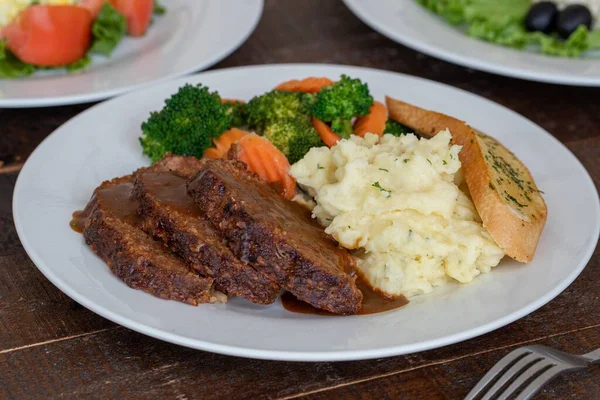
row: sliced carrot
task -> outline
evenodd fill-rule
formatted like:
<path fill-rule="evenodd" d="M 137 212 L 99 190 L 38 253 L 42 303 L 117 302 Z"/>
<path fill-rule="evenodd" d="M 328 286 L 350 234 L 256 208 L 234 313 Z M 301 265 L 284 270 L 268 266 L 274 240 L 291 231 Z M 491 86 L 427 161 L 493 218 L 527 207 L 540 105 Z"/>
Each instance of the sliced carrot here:
<path fill-rule="evenodd" d="M 314 117 L 313 116 L 312 121 L 313 126 L 317 132 L 320 136 L 323 142 L 329 147 L 335 146 L 340 139 L 341 141 L 341 137 L 331 130 L 331 129 L 326 123 Z"/>
<path fill-rule="evenodd" d="M 283 184 L 284 192 L 284 197 L 290 200 L 294 198 L 296 194 L 296 182 L 294 178 L 288 173 L 286 173 L 283 177 L 282 186 Z"/>
<path fill-rule="evenodd" d="M 369 114 L 357 119 L 354 125 L 354 134 L 364 138 L 366 133 L 374 133 L 380 136 L 384 133 L 386 122 L 388 118 L 388 112 L 386 106 L 382 103 L 375 100 L 373 104 L 370 108 Z"/>
<path fill-rule="evenodd" d="M 206 149 L 203 155 L 203 157 L 214 159 L 221 158 L 223 158 L 223 154 L 218 150 L 215 148 L 211 148 L 213 147 Z"/>
<path fill-rule="evenodd" d="M 281 194 L 288 199 L 292 199 L 296 193 L 296 182 L 289 174 L 290 165 L 284 154 L 279 151 L 269 140 L 255 134 L 244 135 L 237 143 L 238 147 L 237 159 L 238 159 L 246 164 L 250 170 L 257 174 L 262 179 L 267 181 Z"/>
<path fill-rule="evenodd" d="M 218 139 L 214 139 L 213 141 L 216 148 L 225 154 L 228 152 L 232 144 L 236 142 L 244 136 L 249 134 L 249 132 L 236 128 L 231 128 L 220 135 Z"/>
<path fill-rule="evenodd" d="M 284 91 L 297 92 L 314 93 L 318 93 L 325 86 L 331 85 L 334 82 L 328 78 L 324 77 L 310 77 L 300 80 L 292 80 L 284 82 L 277 86 L 275 89 Z"/>
<path fill-rule="evenodd" d="M 222 101 L 223 104 L 228 103 L 245 103 L 245 101 L 240 99 L 231 99 L 223 98 Z"/>
<path fill-rule="evenodd" d="M 289 199 L 293 198 L 296 192 L 296 182 L 289 174 L 290 164 L 284 154 L 280 151 L 268 140 L 255 134 L 235 128 L 233 128 L 223 133 L 218 139 L 213 140 L 215 147 L 208 148 L 204 153 L 204 157 L 209 158 L 223 158 L 227 157 L 233 143 L 238 143 L 238 152 L 235 157 L 246 164 L 251 171 L 255 173 L 262 179 L 267 181 L 280 193 L 285 197 Z"/>
<path fill-rule="evenodd" d="M 236 128 L 233 128 L 222 133 L 217 139 L 213 139 L 214 147 L 206 149 L 204 153 L 204 157 L 211 158 L 225 158 L 232 144 L 236 142 L 241 138 L 250 133 Z"/>
<path fill-rule="evenodd" d="M 274 183 L 279 182 L 283 176 L 280 176 L 280 166 L 277 162 L 277 159 L 275 158 L 269 160 L 274 165 L 264 165 L 266 164 L 262 159 L 264 151 L 260 148 L 262 147 L 254 145 L 251 152 L 252 152 L 255 162 L 255 167 L 260 169 L 262 174 L 265 174 L 267 181 Z"/>
<path fill-rule="evenodd" d="M 244 162 L 249 166 L 250 170 L 254 172 L 258 175 L 263 179 L 271 183 L 277 182 L 278 175 L 278 171 L 274 171 L 268 167 L 264 165 L 261 156 L 260 150 L 256 144 L 250 145 L 243 149 L 239 154 L 241 158 L 240 160 Z"/>

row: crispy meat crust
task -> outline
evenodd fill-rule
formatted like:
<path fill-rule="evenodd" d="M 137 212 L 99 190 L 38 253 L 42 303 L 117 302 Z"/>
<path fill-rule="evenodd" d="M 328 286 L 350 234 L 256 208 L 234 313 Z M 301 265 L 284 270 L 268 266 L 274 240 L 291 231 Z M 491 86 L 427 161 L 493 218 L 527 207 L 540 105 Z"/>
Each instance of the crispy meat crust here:
<path fill-rule="evenodd" d="M 267 276 L 300 299 L 316 307 L 338 314 L 355 314 L 361 309 L 362 294 L 356 286 L 353 260 L 347 251 L 336 245 L 312 219 L 308 210 L 276 194 L 268 185 L 246 169 L 243 163 L 225 160 L 208 160 L 196 176 L 188 181 L 188 192 L 202 211 L 227 240 L 230 248 L 241 260 L 254 264 Z"/>
<path fill-rule="evenodd" d="M 159 242 L 153 240 L 141 230 L 119 216 L 110 204 L 98 192 L 120 185 L 127 185 L 132 189 L 133 177 L 127 176 L 105 182 L 97 188 L 88 206 L 90 214 L 86 222 L 83 234 L 86 242 L 95 253 L 107 263 L 113 273 L 130 287 L 144 291 L 161 298 L 178 301 L 194 305 L 201 303 L 223 301 L 224 295 L 213 290 L 213 279 L 200 277 L 189 270 L 183 261 L 174 255 Z"/>
<path fill-rule="evenodd" d="M 142 230 L 162 241 L 183 258 L 194 271 L 203 276 L 214 277 L 216 288 L 230 295 L 236 295 L 258 304 L 269 304 L 275 301 L 282 289 L 279 284 L 255 270 L 253 266 L 236 258 L 209 221 L 205 219 L 186 191 L 186 178 L 174 174 L 179 173 L 184 176 L 190 168 L 180 157 L 178 165 L 183 168 L 165 172 L 165 164 L 152 167 L 136 174 L 134 194 L 140 203 L 139 212 L 142 219 Z M 165 195 L 176 198 L 177 203 L 171 203 Z M 173 167 L 174 161 L 168 163 Z"/>

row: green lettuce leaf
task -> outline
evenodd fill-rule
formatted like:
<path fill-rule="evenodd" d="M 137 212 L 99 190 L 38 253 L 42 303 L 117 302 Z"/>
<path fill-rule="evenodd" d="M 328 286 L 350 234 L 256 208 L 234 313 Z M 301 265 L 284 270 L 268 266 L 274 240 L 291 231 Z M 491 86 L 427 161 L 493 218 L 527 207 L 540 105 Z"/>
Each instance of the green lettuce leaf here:
<path fill-rule="evenodd" d="M 446 19 L 450 24 L 457 25 L 479 21 L 484 21 L 491 26 L 497 28 L 502 27 L 508 24 L 522 21 L 531 5 L 530 0 L 424 0 L 417 0 L 421 5 Z"/>
<path fill-rule="evenodd" d="M 555 56 L 564 57 L 578 57 L 583 53 L 589 49 L 588 40 L 588 31 L 586 27 L 582 25 L 565 41 L 560 40 L 555 37 L 541 33 L 530 33 L 530 39 L 531 43 L 538 44 L 541 48 L 542 53 Z"/>
<path fill-rule="evenodd" d="M 454 25 L 459 25 L 467 22 L 465 16 L 465 7 L 471 1 L 467 0 L 417 0 L 421 5 L 444 18 L 450 23 Z"/>
<path fill-rule="evenodd" d="M 560 40 L 556 35 L 549 35 L 539 32 L 527 32 L 524 26 L 524 19 L 531 5 L 531 0 L 415 0 L 420 4 L 447 20 L 450 24 L 464 26 L 468 35 L 478 39 L 513 48 L 521 49 L 527 46 L 536 46 L 544 54 L 563 57 L 578 57 L 587 50 L 600 48 L 600 31 L 589 32 L 585 26 L 581 26 L 566 40 Z"/>
<path fill-rule="evenodd" d="M 497 29 L 503 29 L 512 24 L 522 24 L 528 11 L 531 6 L 531 0 L 467 0 L 464 9 L 465 20 L 468 22 L 484 21 L 489 25 Z"/>
<path fill-rule="evenodd" d="M 65 67 L 66 71 L 73 72 L 80 71 L 84 69 L 88 66 L 89 66 L 91 62 L 91 58 L 87 55 L 77 61 L 73 63 L 66 66 Z"/>
<path fill-rule="evenodd" d="M 6 40 L 0 40 L 0 78 L 16 78 L 30 75 L 36 70 L 35 66 L 23 62 L 16 58 L 6 47 Z"/>
<path fill-rule="evenodd" d="M 91 62 L 91 59 L 87 54 L 80 59 L 70 64 L 63 66 L 58 67 L 42 66 L 33 66 L 35 69 L 35 71 L 58 71 L 64 69 L 70 72 L 76 72 L 82 70 L 88 66 Z"/>
<path fill-rule="evenodd" d="M 160 4 L 158 0 L 154 0 L 154 6 L 153 13 L 156 15 L 164 15 L 166 12 L 166 8 L 161 4 Z"/>
<path fill-rule="evenodd" d="M 596 29 L 598 30 L 593 31 L 588 34 L 588 45 L 590 49 L 594 49 L 595 50 L 600 49 L 600 29 Z"/>
<path fill-rule="evenodd" d="M 93 41 L 89 51 L 91 53 L 95 53 L 109 56 L 126 33 L 126 18 L 107 2 L 103 6 L 101 10 L 93 24 L 92 29 Z"/>
<path fill-rule="evenodd" d="M 476 38 L 510 47 L 518 48 L 522 48 L 529 43 L 528 34 L 520 23 L 511 23 L 501 27 L 489 24 L 482 21 L 475 21 L 469 26 L 467 33 L 471 36 Z"/>

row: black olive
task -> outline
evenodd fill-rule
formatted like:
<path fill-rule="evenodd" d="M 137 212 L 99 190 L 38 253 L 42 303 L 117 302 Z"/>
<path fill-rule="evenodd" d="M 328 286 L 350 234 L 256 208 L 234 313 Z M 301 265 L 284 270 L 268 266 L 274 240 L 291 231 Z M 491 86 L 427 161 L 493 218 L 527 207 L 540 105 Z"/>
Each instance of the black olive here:
<path fill-rule="evenodd" d="M 529 31 L 540 31 L 548 34 L 549 33 L 555 30 L 557 18 L 559 13 L 556 4 L 550 1 L 543 1 L 533 4 L 530 8 L 525 20 L 526 29 Z"/>
<path fill-rule="evenodd" d="M 585 5 L 575 4 L 567 7 L 559 13 L 557 24 L 557 32 L 563 39 L 567 39 L 579 26 L 583 25 L 590 29 L 592 25 L 592 15 L 590 11 Z"/>

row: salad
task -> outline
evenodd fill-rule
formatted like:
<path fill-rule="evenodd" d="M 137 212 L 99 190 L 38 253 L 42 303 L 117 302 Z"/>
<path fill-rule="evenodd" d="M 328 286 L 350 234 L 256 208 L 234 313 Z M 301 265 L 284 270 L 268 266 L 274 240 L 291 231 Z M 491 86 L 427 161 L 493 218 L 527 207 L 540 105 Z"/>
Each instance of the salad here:
<path fill-rule="evenodd" d="M 597 0 L 563 0 L 555 1 L 519 0 L 415 0 L 421 5 L 442 17 L 451 24 L 463 28 L 466 34 L 475 38 L 508 47 L 519 49 L 530 49 L 550 56 L 567 57 L 579 57 L 591 50 L 600 50 L 600 31 L 594 21 L 600 17 L 598 13 L 600 4 Z"/>
<path fill-rule="evenodd" d="M 151 24 L 153 15 L 165 14 L 165 8 L 153 0 L 0 0 L 0 79 L 24 77 L 42 69 L 63 68 L 69 71 L 81 70 L 90 64 L 92 53 L 108 57 L 126 34 L 133 36 L 143 36 Z"/>

